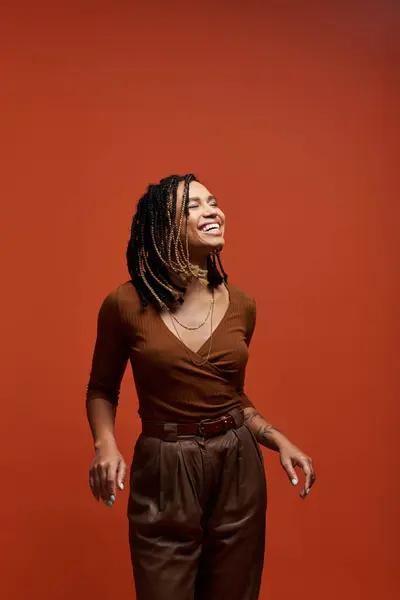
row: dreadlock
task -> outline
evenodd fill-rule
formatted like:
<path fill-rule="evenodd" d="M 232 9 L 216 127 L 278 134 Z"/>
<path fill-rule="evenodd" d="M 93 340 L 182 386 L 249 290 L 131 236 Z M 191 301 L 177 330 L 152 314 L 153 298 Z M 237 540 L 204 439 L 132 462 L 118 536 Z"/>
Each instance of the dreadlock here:
<path fill-rule="evenodd" d="M 190 263 L 188 234 L 189 196 L 189 186 L 191 181 L 198 181 L 192 173 L 182 176 L 172 175 L 161 180 L 159 184 L 149 186 L 146 193 L 139 200 L 136 213 L 133 218 L 130 237 L 126 254 L 128 270 L 133 284 L 138 292 L 143 307 L 153 304 L 157 309 L 168 308 L 176 302 L 182 303 L 185 291 L 185 285 L 191 277 L 201 277 L 200 269 Z M 227 279 L 218 251 L 207 256 L 207 269 L 205 276 L 209 286 L 214 289 Z M 184 181 L 182 207 L 178 219 L 176 213 L 178 185 Z M 182 283 L 181 287 L 171 280 L 170 274 L 175 274 Z M 186 222 L 184 241 L 180 235 Z"/>

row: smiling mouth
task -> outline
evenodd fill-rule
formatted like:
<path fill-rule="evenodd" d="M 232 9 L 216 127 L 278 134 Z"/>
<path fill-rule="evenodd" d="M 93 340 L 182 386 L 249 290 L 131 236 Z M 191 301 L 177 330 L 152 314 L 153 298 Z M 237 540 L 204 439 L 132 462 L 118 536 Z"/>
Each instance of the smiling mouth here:
<path fill-rule="evenodd" d="M 220 232 L 221 230 L 221 226 L 217 223 L 213 223 L 211 224 L 207 224 L 200 228 L 200 231 L 204 233 L 211 233 L 215 234 Z"/>

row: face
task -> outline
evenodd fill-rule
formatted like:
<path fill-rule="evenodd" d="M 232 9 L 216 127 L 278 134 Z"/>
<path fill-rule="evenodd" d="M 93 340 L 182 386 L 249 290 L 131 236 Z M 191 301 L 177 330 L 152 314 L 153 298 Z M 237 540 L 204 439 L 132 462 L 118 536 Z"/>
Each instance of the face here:
<path fill-rule="evenodd" d="M 189 202 L 188 231 L 189 251 L 192 258 L 201 258 L 224 246 L 225 215 L 219 207 L 217 199 L 213 196 L 205 186 L 196 181 L 192 181 L 189 186 Z M 181 209 L 184 184 L 180 183 L 178 187 L 177 202 L 177 220 L 179 220 Z M 182 236 L 185 237 L 185 228 L 186 222 L 184 221 L 182 228 Z"/>

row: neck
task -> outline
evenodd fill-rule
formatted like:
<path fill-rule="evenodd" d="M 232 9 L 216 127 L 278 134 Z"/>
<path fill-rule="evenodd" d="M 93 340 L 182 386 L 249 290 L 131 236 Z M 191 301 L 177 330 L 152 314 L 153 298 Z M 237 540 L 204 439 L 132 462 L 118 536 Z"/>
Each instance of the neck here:
<path fill-rule="evenodd" d="M 199 268 L 203 270 L 207 270 L 207 256 L 202 256 L 198 257 L 198 258 L 191 255 L 190 257 L 190 261 L 192 265 Z"/>
<path fill-rule="evenodd" d="M 170 272 L 170 277 L 172 282 L 176 285 L 180 287 L 184 287 L 186 290 L 186 294 L 189 292 L 204 290 L 207 286 L 207 277 L 204 279 L 198 277 L 194 275 L 190 276 L 184 278 L 184 280 L 179 277 L 179 275 L 172 272 Z M 193 271 L 195 272 L 198 270 L 203 271 L 203 274 L 206 274 L 207 270 L 207 256 L 198 258 L 191 257 L 191 263 Z"/>
<path fill-rule="evenodd" d="M 186 296 L 195 292 L 197 293 L 202 292 L 206 289 L 206 285 L 200 281 L 197 277 L 192 277 L 188 283 L 186 287 Z"/>

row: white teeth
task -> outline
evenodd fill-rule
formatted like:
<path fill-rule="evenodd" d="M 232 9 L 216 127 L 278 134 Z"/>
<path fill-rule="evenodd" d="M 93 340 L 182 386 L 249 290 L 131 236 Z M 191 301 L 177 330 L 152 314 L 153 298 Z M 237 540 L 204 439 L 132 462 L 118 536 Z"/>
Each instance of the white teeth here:
<path fill-rule="evenodd" d="M 208 232 L 214 230 L 219 230 L 220 227 L 219 224 L 209 224 L 211 225 L 206 225 L 202 230 L 206 232 Z"/>

